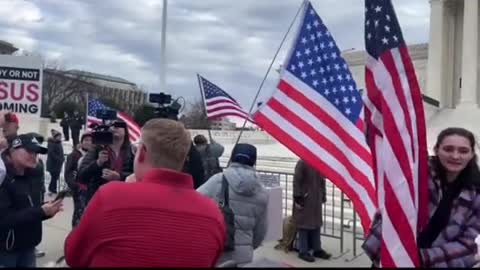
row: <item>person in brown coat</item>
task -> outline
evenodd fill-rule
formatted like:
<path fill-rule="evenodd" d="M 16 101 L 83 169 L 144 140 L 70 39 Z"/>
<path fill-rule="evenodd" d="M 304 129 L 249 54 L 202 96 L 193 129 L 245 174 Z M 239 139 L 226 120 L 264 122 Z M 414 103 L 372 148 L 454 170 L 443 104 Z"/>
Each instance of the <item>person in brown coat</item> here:
<path fill-rule="evenodd" d="M 302 160 L 299 160 L 296 165 L 293 183 L 293 195 L 294 199 L 293 216 L 296 224 L 298 235 L 298 242 L 299 258 L 308 262 L 315 262 L 315 257 L 323 259 L 328 259 L 332 256 L 322 249 L 320 238 L 320 228 L 322 225 L 322 204 L 326 202 L 326 182 L 324 177 L 312 167 Z"/>

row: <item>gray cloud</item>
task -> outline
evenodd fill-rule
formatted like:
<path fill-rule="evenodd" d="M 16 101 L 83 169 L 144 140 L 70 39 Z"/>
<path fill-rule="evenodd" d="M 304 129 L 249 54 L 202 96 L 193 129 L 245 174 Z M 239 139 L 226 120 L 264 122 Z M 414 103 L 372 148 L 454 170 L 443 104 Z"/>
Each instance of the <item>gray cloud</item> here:
<path fill-rule="evenodd" d="M 157 91 L 160 58 L 162 0 L 64 0 L 60 1 L 54 0 L 2 0 L 0 4 L 0 35 L 18 46 L 61 61 L 66 67 L 119 76 L 144 86 L 149 90 Z M 190 100 L 200 97 L 196 76 L 197 71 L 225 89 L 245 107 L 249 107 L 259 85 L 278 46 L 301 2 L 297 0 L 267 1 L 251 0 L 238 1 L 210 0 L 195 1 L 186 0 L 170 0 L 169 5 L 167 62 L 168 88 L 174 95 L 183 96 Z M 355 48 L 363 49 L 363 0 L 312 0 L 313 4 L 332 33 L 341 49 Z M 407 43 L 428 42 L 429 1 L 409 0 L 393 0 Z M 261 94 L 261 99 L 267 98 L 276 84 L 277 74 L 273 69 Z M 284 61 L 293 32 L 280 52 L 274 68 Z"/>

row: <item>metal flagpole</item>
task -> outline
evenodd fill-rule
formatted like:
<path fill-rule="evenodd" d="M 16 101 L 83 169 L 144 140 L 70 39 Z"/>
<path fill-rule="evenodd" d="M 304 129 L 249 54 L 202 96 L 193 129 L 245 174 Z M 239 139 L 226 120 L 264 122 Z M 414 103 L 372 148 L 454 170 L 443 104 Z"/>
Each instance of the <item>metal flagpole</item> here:
<path fill-rule="evenodd" d="M 275 53 L 273 58 L 261 83 L 248 112 L 248 118 L 246 118 L 241 129 L 238 137 L 236 141 L 235 145 L 238 144 L 245 128 L 246 124 L 255 105 L 259 95 L 267 78 L 278 55 L 284 43 L 294 24 L 298 16 L 303 9 L 306 5 L 307 1 L 303 1 L 294 18 L 291 23 L 280 44 L 276 52 Z"/>
<path fill-rule="evenodd" d="M 162 22 L 161 43 L 161 55 L 160 76 L 160 92 L 163 92 L 168 93 L 167 89 L 166 88 L 166 69 L 167 65 L 166 52 L 166 41 L 167 19 L 167 0 L 163 0 L 162 18 Z"/>
<path fill-rule="evenodd" d="M 212 136 L 211 132 L 210 121 L 208 118 L 206 106 L 206 102 L 204 94 L 205 94 L 204 92 L 203 85 L 202 85 L 200 76 L 197 72 L 197 77 L 199 85 L 199 88 L 201 93 L 202 101 L 204 105 L 203 107 L 204 109 L 204 113 L 207 118 L 208 126 L 208 134 L 210 142 L 211 144 L 212 142 Z"/>
<path fill-rule="evenodd" d="M 88 108 L 89 98 L 89 94 L 87 91 L 85 95 L 86 100 L 85 105 L 86 108 L 85 113 L 85 120 L 84 118 L 85 123 L 85 127 L 83 132 L 86 132 L 88 129 Z"/>

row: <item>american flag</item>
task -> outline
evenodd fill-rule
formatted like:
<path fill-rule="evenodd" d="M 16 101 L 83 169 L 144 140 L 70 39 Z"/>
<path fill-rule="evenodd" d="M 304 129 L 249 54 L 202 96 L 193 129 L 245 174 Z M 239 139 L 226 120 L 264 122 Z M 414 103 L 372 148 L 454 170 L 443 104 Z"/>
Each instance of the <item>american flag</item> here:
<path fill-rule="evenodd" d="M 97 110 L 114 110 L 107 106 L 99 100 L 94 98 L 89 98 L 88 101 L 87 126 L 90 126 L 92 124 L 98 124 L 102 123 L 102 119 L 96 118 Z M 131 118 L 126 114 L 122 112 L 117 112 L 117 118 L 123 120 L 127 124 L 130 141 L 136 141 L 140 136 L 140 131 L 141 129 L 137 123 Z"/>
<path fill-rule="evenodd" d="M 292 48 L 280 76 L 280 81 L 271 98 L 252 116 L 259 126 L 260 126 L 302 159 L 313 166 L 343 191 L 352 201 L 358 213 L 365 232 L 369 227 L 376 209 L 376 202 L 371 155 L 362 126 L 362 101 L 360 93 L 346 63 L 331 34 L 310 3 L 306 0 L 302 15 L 303 18 Z"/>
<path fill-rule="evenodd" d="M 365 100 L 366 123 L 369 128 L 369 141 L 372 150 L 377 187 L 378 205 L 382 215 L 382 236 L 381 263 L 383 267 L 410 267 L 419 266 L 418 251 L 416 241 L 417 231 L 427 223 L 428 187 L 428 180 L 426 130 L 422 98 L 412 62 L 399 25 L 394 9 L 390 0 L 366 0 L 365 33 L 367 56 L 365 79 L 366 79 L 367 93 Z"/>
<path fill-rule="evenodd" d="M 232 116 L 239 117 L 245 119 L 250 119 L 248 113 L 242 109 L 240 105 L 236 100 L 223 90 L 219 87 L 206 79 L 199 75 L 198 75 L 200 83 L 201 89 L 203 92 L 205 99 L 205 105 L 207 117 L 209 119 L 214 119 L 228 116 Z"/>

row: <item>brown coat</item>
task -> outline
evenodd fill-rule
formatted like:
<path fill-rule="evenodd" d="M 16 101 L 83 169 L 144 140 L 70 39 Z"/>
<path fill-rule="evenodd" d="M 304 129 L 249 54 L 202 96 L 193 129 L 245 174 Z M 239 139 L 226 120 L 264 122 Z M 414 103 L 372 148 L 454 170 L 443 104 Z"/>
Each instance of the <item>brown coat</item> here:
<path fill-rule="evenodd" d="M 313 168 L 300 159 L 296 164 L 293 185 L 293 194 L 294 198 L 298 196 L 303 198 L 304 206 L 301 208 L 297 207 L 294 202 L 293 211 L 293 216 L 298 229 L 314 229 L 322 227 L 322 204 L 326 202 L 326 182 L 323 176 Z"/>

